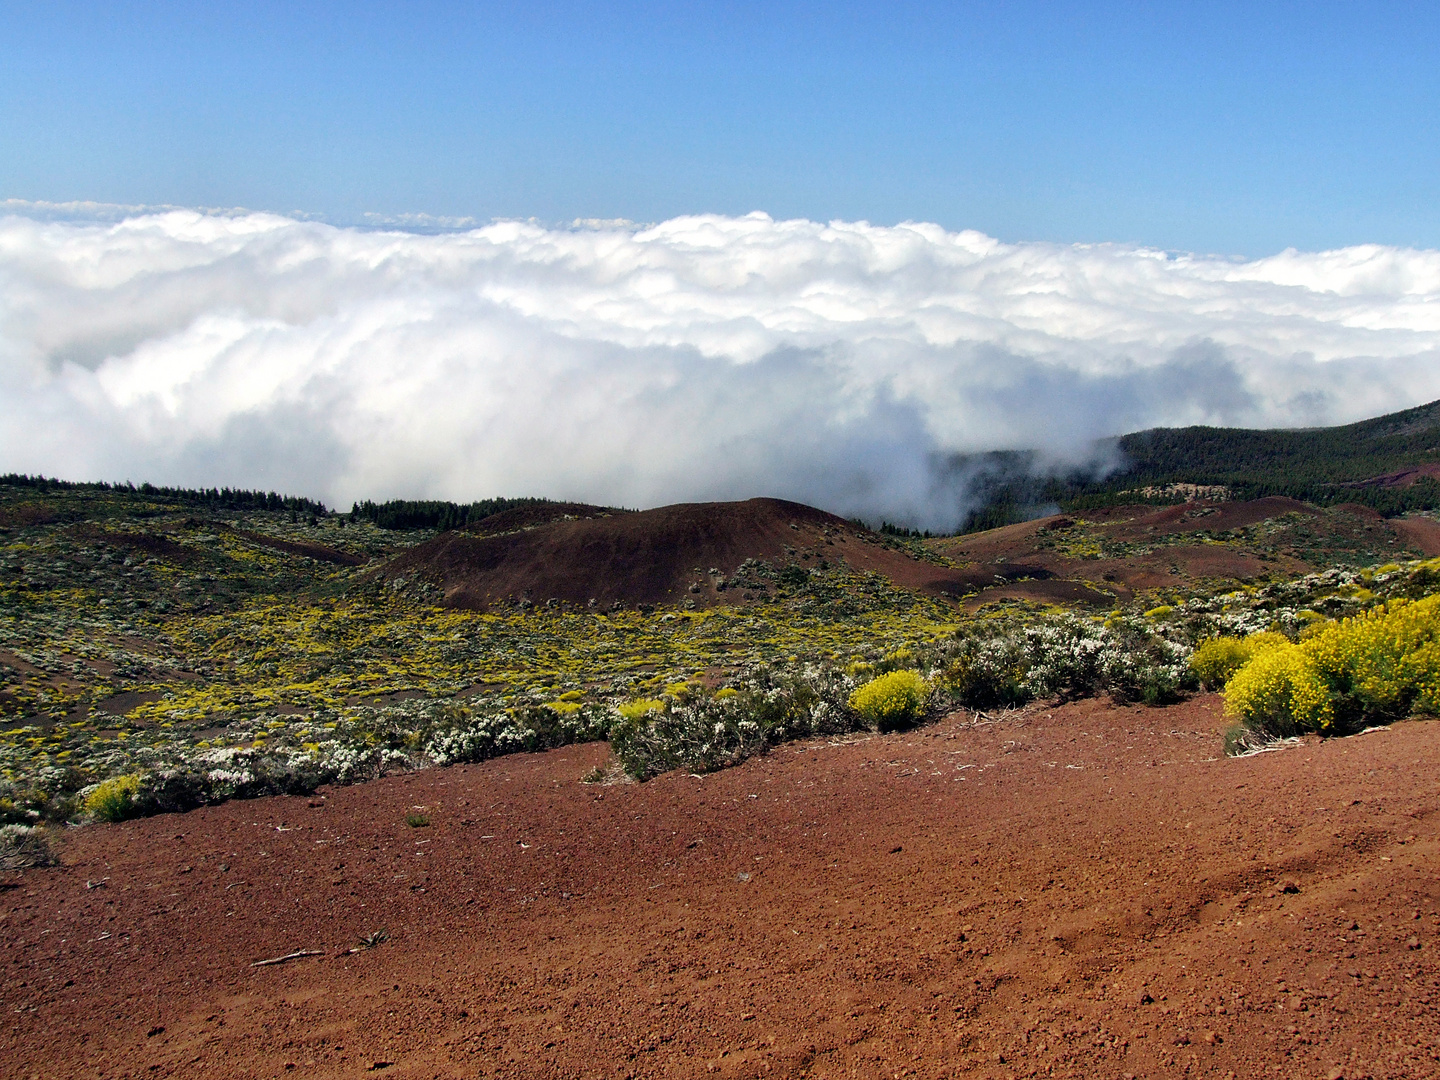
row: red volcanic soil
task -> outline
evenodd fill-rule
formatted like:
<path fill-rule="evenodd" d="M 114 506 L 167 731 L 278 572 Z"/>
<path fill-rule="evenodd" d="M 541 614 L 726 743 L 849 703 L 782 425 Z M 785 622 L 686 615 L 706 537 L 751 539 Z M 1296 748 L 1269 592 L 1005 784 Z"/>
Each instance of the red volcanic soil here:
<path fill-rule="evenodd" d="M 1440 523 L 1428 518 L 1415 517 L 1388 522 L 1404 540 L 1407 545 L 1418 549 L 1428 557 L 1440 556 Z"/>
<path fill-rule="evenodd" d="M 544 502 L 517 507 L 488 516 L 466 525 L 463 531 L 472 536 L 499 535 L 531 528 L 558 520 L 608 517 L 629 512 L 622 509 L 575 503 L 557 502 Z"/>
<path fill-rule="evenodd" d="M 1294 576 L 1334 563 L 1333 552 L 1353 552 L 1360 563 L 1379 562 L 1407 553 L 1440 554 L 1440 523 L 1424 518 L 1384 519 L 1372 509 L 1350 503 L 1323 510 L 1282 496 L 1244 502 L 1203 501 L 1158 508 L 1146 505 L 1118 506 L 1044 518 L 971 535 L 928 542 L 933 549 L 956 561 L 969 561 L 975 580 L 987 579 L 984 588 L 966 603 L 971 608 L 999 599 L 1016 598 L 1045 602 L 1115 603 L 1147 590 L 1182 588 L 1195 581 L 1232 581 L 1265 575 Z M 1080 536 L 1110 544 L 1113 555 L 1067 554 L 1067 541 Z M 1223 543 L 1213 542 L 1217 536 L 1266 524 L 1266 529 L 1246 540 L 1233 535 Z"/>
<path fill-rule="evenodd" d="M 1423 478 L 1440 479 L 1440 462 L 1432 462 L 1407 467 L 1401 470 L 1343 486 L 1356 487 L 1369 487 L 1376 486 L 1390 488 L 1395 487 L 1402 488 L 1412 486 Z"/>
<path fill-rule="evenodd" d="M 62 867 L 7 876 L 1 896 L 4 1077 L 764 1077 L 1425 1077 L 1440 1074 L 1440 880 L 1440 726 L 1430 721 L 1236 760 L 1221 756 L 1218 698 L 1202 697 L 1162 711 L 1092 701 L 986 718 L 958 714 L 930 728 L 889 736 L 791 745 L 712 777 L 670 774 L 644 785 L 585 786 L 578 779 L 605 755 L 599 744 L 390 778 L 316 798 L 275 798 L 66 833 Z M 358 938 L 384 927 L 389 939 L 362 950 Z M 428 814 L 428 827 L 407 826 L 408 812 Z"/>
<path fill-rule="evenodd" d="M 405 552 L 387 567 L 387 573 L 417 572 L 441 585 L 447 605 L 478 609 L 521 600 L 600 608 L 693 601 L 697 606 L 742 602 L 741 590 L 718 587 L 748 559 L 811 568 L 842 561 L 857 571 L 876 571 L 900 585 L 936 594 L 969 592 L 969 575 L 911 557 L 886 545 L 879 535 L 821 510 L 783 500 L 759 498 L 742 502 L 681 504 L 649 510 L 550 521 L 531 528 L 483 536 L 449 532 Z M 490 531 L 496 519 L 485 519 L 480 528 Z"/>

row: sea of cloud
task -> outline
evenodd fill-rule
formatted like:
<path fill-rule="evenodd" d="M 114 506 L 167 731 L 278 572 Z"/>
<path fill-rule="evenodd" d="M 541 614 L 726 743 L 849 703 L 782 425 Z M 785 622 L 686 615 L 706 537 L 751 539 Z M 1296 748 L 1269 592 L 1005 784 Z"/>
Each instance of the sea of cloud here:
<path fill-rule="evenodd" d="M 772 494 L 840 512 L 942 529 L 956 525 L 966 494 L 954 484 L 953 456 L 998 448 L 1038 448 L 1052 464 L 1094 459 L 1097 439 L 1149 426 L 1199 423 L 1280 426 L 1344 422 L 1440 398 L 1440 252 L 1368 246 L 1242 261 L 1116 245 L 1012 244 L 932 225 L 778 221 L 764 215 L 682 217 L 652 226 L 596 221 L 563 228 L 507 221 L 463 231 L 341 227 L 276 214 L 9 203 L 0 206 L 0 469 L 82 478 L 275 488 L 346 506 L 355 498 L 537 495 L 632 506 Z"/>

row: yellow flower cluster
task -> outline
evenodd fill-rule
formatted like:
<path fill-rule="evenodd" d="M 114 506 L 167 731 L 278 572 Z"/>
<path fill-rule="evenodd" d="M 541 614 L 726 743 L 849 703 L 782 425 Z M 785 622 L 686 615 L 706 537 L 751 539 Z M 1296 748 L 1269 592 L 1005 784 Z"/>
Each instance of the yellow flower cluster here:
<path fill-rule="evenodd" d="M 1260 632 L 1242 639 L 1230 636 L 1223 636 L 1207 639 L 1197 646 L 1190 660 L 1190 668 L 1201 682 L 1212 689 L 1224 687 L 1235 673 L 1247 663 L 1259 649 L 1286 643 L 1287 639 L 1283 635 L 1272 632 Z"/>
<path fill-rule="evenodd" d="M 139 790 L 139 777 L 134 775 L 122 775 L 100 783 L 87 796 L 84 804 L 86 811 L 98 820 L 107 821 L 120 821 L 135 815 L 135 797 Z"/>
<path fill-rule="evenodd" d="M 850 705 L 865 719 L 883 731 L 892 730 L 916 720 L 928 693 L 927 682 L 914 670 L 897 670 L 880 676 L 855 689 L 849 700 Z"/>
<path fill-rule="evenodd" d="M 1304 647 L 1287 642 L 1257 649 L 1250 660 L 1231 677 L 1225 690 L 1227 711 L 1252 728 L 1285 737 L 1307 731 L 1328 730 L 1333 722 L 1333 710 L 1328 692 L 1315 663 Z"/>
<path fill-rule="evenodd" d="M 1270 634 L 1267 641 L 1256 641 L 1257 634 L 1239 644 L 1251 648 L 1252 656 L 1230 679 L 1226 687 L 1226 710 L 1252 728 L 1283 735 L 1392 720 L 1411 713 L 1433 713 L 1440 709 L 1440 595 L 1413 602 L 1400 599 L 1324 627 L 1297 646 Z"/>
<path fill-rule="evenodd" d="M 1413 603 L 1399 598 L 1370 611 L 1328 626 L 1304 644 L 1325 678 L 1337 691 L 1353 693 L 1379 713 L 1435 712 L 1440 702 L 1440 594 Z"/>
<path fill-rule="evenodd" d="M 665 702 L 657 699 L 645 699 L 623 704 L 618 707 L 619 714 L 627 720 L 640 720 L 653 713 L 663 712 L 665 708 Z"/>

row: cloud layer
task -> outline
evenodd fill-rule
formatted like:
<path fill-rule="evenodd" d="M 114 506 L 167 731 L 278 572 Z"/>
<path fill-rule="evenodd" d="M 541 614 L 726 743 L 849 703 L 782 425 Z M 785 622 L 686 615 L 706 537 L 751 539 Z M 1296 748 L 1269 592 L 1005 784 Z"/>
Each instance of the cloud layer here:
<path fill-rule="evenodd" d="M 1004 244 L 980 234 L 936 227 L 694 216 L 645 227 L 604 221 L 562 230 L 516 221 L 439 234 L 347 228 L 261 213 L 139 212 L 113 220 L 73 221 L 13 204 L 0 220 L 0 469 L 75 477 L 271 487 L 346 505 L 354 498 L 536 494 L 634 506 L 771 493 L 843 512 L 949 528 L 960 511 L 936 467 L 953 453 L 1039 447 L 1060 461 L 1084 458 L 1095 438 L 1154 425 L 1200 423 L 1284 426 L 1347 421 L 1440 398 L 1440 253 L 1371 246 L 1242 262 L 1111 245 Z"/>

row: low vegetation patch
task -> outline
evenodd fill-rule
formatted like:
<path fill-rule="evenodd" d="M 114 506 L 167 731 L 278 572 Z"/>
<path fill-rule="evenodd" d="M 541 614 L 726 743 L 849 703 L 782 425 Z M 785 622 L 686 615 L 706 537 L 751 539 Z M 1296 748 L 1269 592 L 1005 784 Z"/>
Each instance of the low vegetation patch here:
<path fill-rule="evenodd" d="M 926 682 L 917 672 L 910 670 L 897 670 L 875 678 L 856 689 L 849 699 L 849 705 L 867 723 L 882 733 L 908 727 L 920 717 L 929 692 Z"/>
<path fill-rule="evenodd" d="M 140 789 L 140 777 L 135 775 L 123 775 L 100 782 L 85 796 L 84 805 L 86 812 L 96 820 L 114 822 L 122 821 L 139 815 L 140 809 L 137 799 Z"/>
<path fill-rule="evenodd" d="M 1440 595 L 1414 601 L 1399 597 L 1363 613 L 1317 627 L 1299 643 L 1270 640 L 1254 644 L 1251 658 L 1233 674 L 1226 686 L 1227 710 L 1248 728 L 1279 738 L 1307 732 L 1347 733 L 1415 714 L 1435 714 L 1440 703 Z"/>
<path fill-rule="evenodd" d="M 58 861 L 46 831 L 40 827 L 12 824 L 0 825 L 0 871 L 6 871 L 55 865 Z"/>
<path fill-rule="evenodd" d="M 1292 579 L 1155 590 L 1097 616 L 1024 603 L 984 608 L 975 615 L 839 565 L 794 575 L 753 559 L 724 569 L 728 579 L 757 596 L 750 605 L 702 610 L 580 611 L 521 606 L 491 613 L 443 609 L 423 579 L 379 573 L 397 552 L 432 535 L 422 526 L 388 531 L 363 515 L 339 518 L 318 505 L 246 495 L 0 484 L 0 825 L 111 821 L 270 794 L 298 794 L 393 773 L 608 738 L 615 756 L 605 778 L 724 768 L 788 739 L 900 728 L 959 707 L 982 710 L 1104 693 L 1124 702 L 1162 704 L 1201 686 L 1228 687 L 1244 732 L 1339 731 L 1435 708 L 1431 593 L 1440 587 L 1440 562 L 1390 564 L 1370 570 L 1333 569 Z"/>

